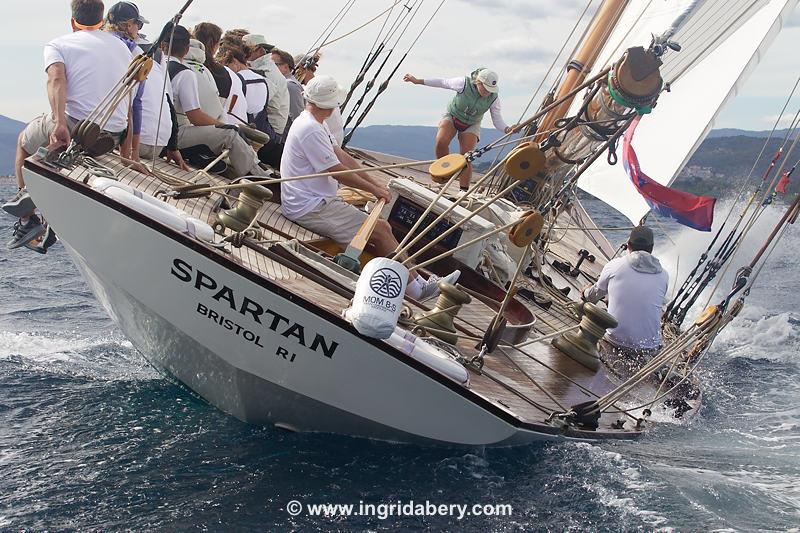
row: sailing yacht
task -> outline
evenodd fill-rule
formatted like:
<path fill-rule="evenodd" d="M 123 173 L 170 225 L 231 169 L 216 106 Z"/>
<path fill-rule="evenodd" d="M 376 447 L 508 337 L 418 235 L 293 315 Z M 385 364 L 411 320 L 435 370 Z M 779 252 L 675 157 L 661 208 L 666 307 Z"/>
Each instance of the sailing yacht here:
<path fill-rule="evenodd" d="M 604 331 L 616 322 L 601 306 L 580 303 L 579 293 L 619 251 L 606 240 L 576 197 L 576 187 L 595 195 L 636 223 L 652 209 L 614 160 L 615 148 L 634 120 L 641 121 L 636 134 L 639 160 L 667 186 L 706 135 L 722 105 L 734 94 L 795 7 L 797 0 L 698 1 L 604 0 L 556 84 L 531 119 L 510 153 L 502 155 L 461 201 L 449 198 L 466 158 L 454 156 L 425 164 L 350 147 L 350 153 L 388 183 L 393 200 L 371 211 L 388 219 L 403 249 L 417 264 L 405 264 L 426 276 L 462 270 L 458 285 L 444 285 L 436 302 L 419 302 L 368 282 L 371 257 L 367 249 L 349 266 L 334 243 L 285 219 L 266 186 L 280 181 L 244 180 L 236 184 L 203 171 L 185 172 L 158 160 L 150 177 L 127 168 L 115 153 L 88 157 L 92 124 L 84 124 L 73 146 L 63 153 L 41 152 L 24 162 L 27 188 L 106 311 L 150 363 L 218 408 L 248 423 L 271 425 L 293 431 L 327 432 L 394 441 L 465 446 L 512 446 L 546 439 L 633 439 L 647 430 L 653 413 L 688 418 L 700 408 L 702 392 L 695 370 L 716 334 L 739 313 L 745 297 L 733 291 L 721 305 L 710 307 L 693 323 L 680 329 L 666 322 L 665 346 L 650 364 L 622 373 L 597 353 Z M 354 325 L 352 303 L 367 291 L 397 307 L 391 335 L 383 338 L 366 334 Z M 467 155 L 477 159 L 490 146 Z"/>

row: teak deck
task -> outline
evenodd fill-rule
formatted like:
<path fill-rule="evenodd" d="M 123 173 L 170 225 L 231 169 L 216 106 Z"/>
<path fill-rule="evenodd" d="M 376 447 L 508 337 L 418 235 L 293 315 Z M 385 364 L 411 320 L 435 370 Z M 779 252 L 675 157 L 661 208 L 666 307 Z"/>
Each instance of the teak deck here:
<path fill-rule="evenodd" d="M 542 423 L 552 411 L 560 412 L 571 406 L 595 398 L 582 389 L 601 395 L 614 388 L 613 380 L 602 370 L 593 372 L 563 354 L 546 341 L 519 349 L 504 347 L 485 357 L 485 373 L 471 372 L 470 389 L 526 422 Z M 349 305 L 348 299 L 268 257 L 251 247 L 243 246 L 239 248 L 230 247 L 227 257 L 258 274 L 273 281 L 336 315 Z M 601 234 L 585 231 L 564 231 L 564 237 L 550 247 L 553 257 L 576 263 L 579 249 L 586 249 L 597 258 L 594 263 L 584 262 L 581 269 L 592 277 L 597 277 L 609 254 L 610 247 Z M 270 247 L 269 241 L 285 241 L 291 239 L 310 241 L 321 237 L 298 226 L 282 216 L 279 204 L 268 202 L 260 219 L 268 229 L 264 231 L 263 246 Z M 546 335 L 577 324 L 577 319 L 556 301 L 546 310 L 524 300 L 519 300 L 534 313 L 536 320 L 531 336 Z M 153 196 L 170 188 L 157 178 L 140 174 L 123 166 L 117 157 L 111 155 L 98 158 L 98 162 L 113 170 L 119 181 Z M 457 324 L 467 336 L 481 338 L 495 313 L 491 308 L 474 298 L 471 303 L 462 307 Z M 214 224 L 214 203 L 220 196 L 214 195 L 208 198 L 166 201 L 198 219 Z M 155 164 L 158 170 L 173 177 L 196 183 L 225 184 L 222 179 L 192 172 L 183 172 L 160 160 Z M 570 287 L 570 295 L 573 299 L 590 280 L 582 275 L 577 279 L 557 273 L 547 262 L 542 271 L 552 277 L 557 288 Z M 573 213 L 561 215 L 558 225 L 562 227 L 594 227 L 581 208 L 577 206 Z M 393 156 L 356 151 L 356 155 L 368 166 L 380 166 L 407 161 Z M 381 173 L 387 179 L 403 176 L 428 184 L 432 183 L 424 169 L 405 169 Z M 458 349 L 467 357 L 476 354 L 476 339 L 460 339 Z M 86 168 L 79 167 L 70 172 L 61 172 L 78 181 L 90 176 Z M 601 420 L 601 430 L 612 431 L 608 425 L 613 419 L 605 416 Z M 537 281 L 526 280 L 531 289 L 542 290 Z M 415 312 L 427 309 L 411 304 Z"/>

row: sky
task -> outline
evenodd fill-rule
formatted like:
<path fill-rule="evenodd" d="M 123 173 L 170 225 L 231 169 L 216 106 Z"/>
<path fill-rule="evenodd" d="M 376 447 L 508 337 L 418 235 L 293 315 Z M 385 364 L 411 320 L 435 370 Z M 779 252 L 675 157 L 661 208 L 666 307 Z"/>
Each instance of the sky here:
<path fill-rule="evenodd" d="M 423 2 L 377 81 L 382 82 L 405 52 L 409 54 L 364 124 L 436 125 L 452 93 L 446 91 L 402 83 L 402 74 L 408 72 L 422 78 L 460 76 L 484 65 L 499 73 L 504 116 L 509 123 L 516 122 L 589 0 L 446 0 L 425 31 L 420 32 L 442 0 L 403 0 L 392 14 L 397 13 L 403 3 Z M 42 46 L 52 38 L 70 32 L 69 0 L 1 0 L 0 13 L 4 31 L 0 35 L 0 68 L 6 74 L 0 88 L 0 114 L 25 122 L 48 109 L 42 63 Z M 295 54 L 307 51 L 348 0 L 232 0 L 195 0 L 181 23 L 189 27 L 201 21 L 211 21 L 226 29 L 243 27 L 266 36 L 268 41 Z M 770 129 L 800 71 L 800 59 L 796 43 L 800 41 L 800 13 L 795 13 L 735 99 L 726 106 L 714 126 L 757 130 Z M 385 16 L 324 49 L 319 73 L 331 74 L 346 87 L 352 82 L 377 36 Z M 386 10 L 395 0 L 356 0 L 346 18 L 333 30 L 332 37 L 342 36 Z M 185 0 L 138 0 L 142 15 L 152 22 L 142 30 L 153 37 Z M 595 0 L 589 12 L 600 2 Z M 418 34 L 419 40 L 409 48 Z"/>

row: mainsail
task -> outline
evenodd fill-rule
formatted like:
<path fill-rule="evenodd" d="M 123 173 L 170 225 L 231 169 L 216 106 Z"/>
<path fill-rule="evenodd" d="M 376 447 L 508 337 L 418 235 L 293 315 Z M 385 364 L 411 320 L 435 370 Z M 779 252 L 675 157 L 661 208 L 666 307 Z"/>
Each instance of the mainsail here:
<path fill-rule="evenodd" d="M 672 39 L 684 48 L 680 53 L 669 51 L 664 57 L 662 73 L 665 82 L 670 84 L 670 91 L 662 94 L 653 113 L 643 118 L 638 130 L 635 145 L 644 169 L 658 182 L 669 185 L 706 136 L 723 105 L 736 94 L 797 5 L 798 0 L 759 0 L 737 1 L 724 0 L 692 1 L 638 0 L 630 4 L 611 38 L 603 50 L 595 67 L 598 71 L 618 58 L 620 53 L 630 46 L 648 46 L 653 35 L 661 35 L 672 26 L 675 20 L 684 16 Z M 630 182 L 621 165 L 610 166 L 606 161 L 599 161 L 579 179 L 579 187 L 613 207 L 636 224 L 650 209 Z"/>

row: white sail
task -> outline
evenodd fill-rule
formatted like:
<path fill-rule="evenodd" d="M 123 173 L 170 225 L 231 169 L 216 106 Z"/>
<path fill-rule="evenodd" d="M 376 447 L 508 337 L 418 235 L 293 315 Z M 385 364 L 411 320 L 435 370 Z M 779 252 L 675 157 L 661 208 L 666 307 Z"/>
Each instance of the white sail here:
<path fill-rule="evenodd" d="M 656 0 L 642 0 L 632 3 L 603 52 L 597 65 L 598 69 L 616 60 L 627 47 L 639 45 L 648 46 L 652 34 L 660 35 L 671 26 L 672 20 L 687 9 L 691 9 L 685 22 L 672 38 L 684 47 L 680 53 L 667 52 L 662 69 L 665 81 L 671 84 L 671 92 L 664 92 L 652 114 L 645 116 L 637 129 L 634 145 L 643 171 L 661 184 L 671 183 L 706 136 L 723 105 L 736 94 L 797 5 L 798 0 L 737 1 L 723 0 L 698 3 L 687 0 L 665 2 Z M 621 164 L 611 166 L 602 158 L 579 180 L 579 187 L 618 210 L 634 223 L 638 222 L 650 209 L 632 185 Z"/>

